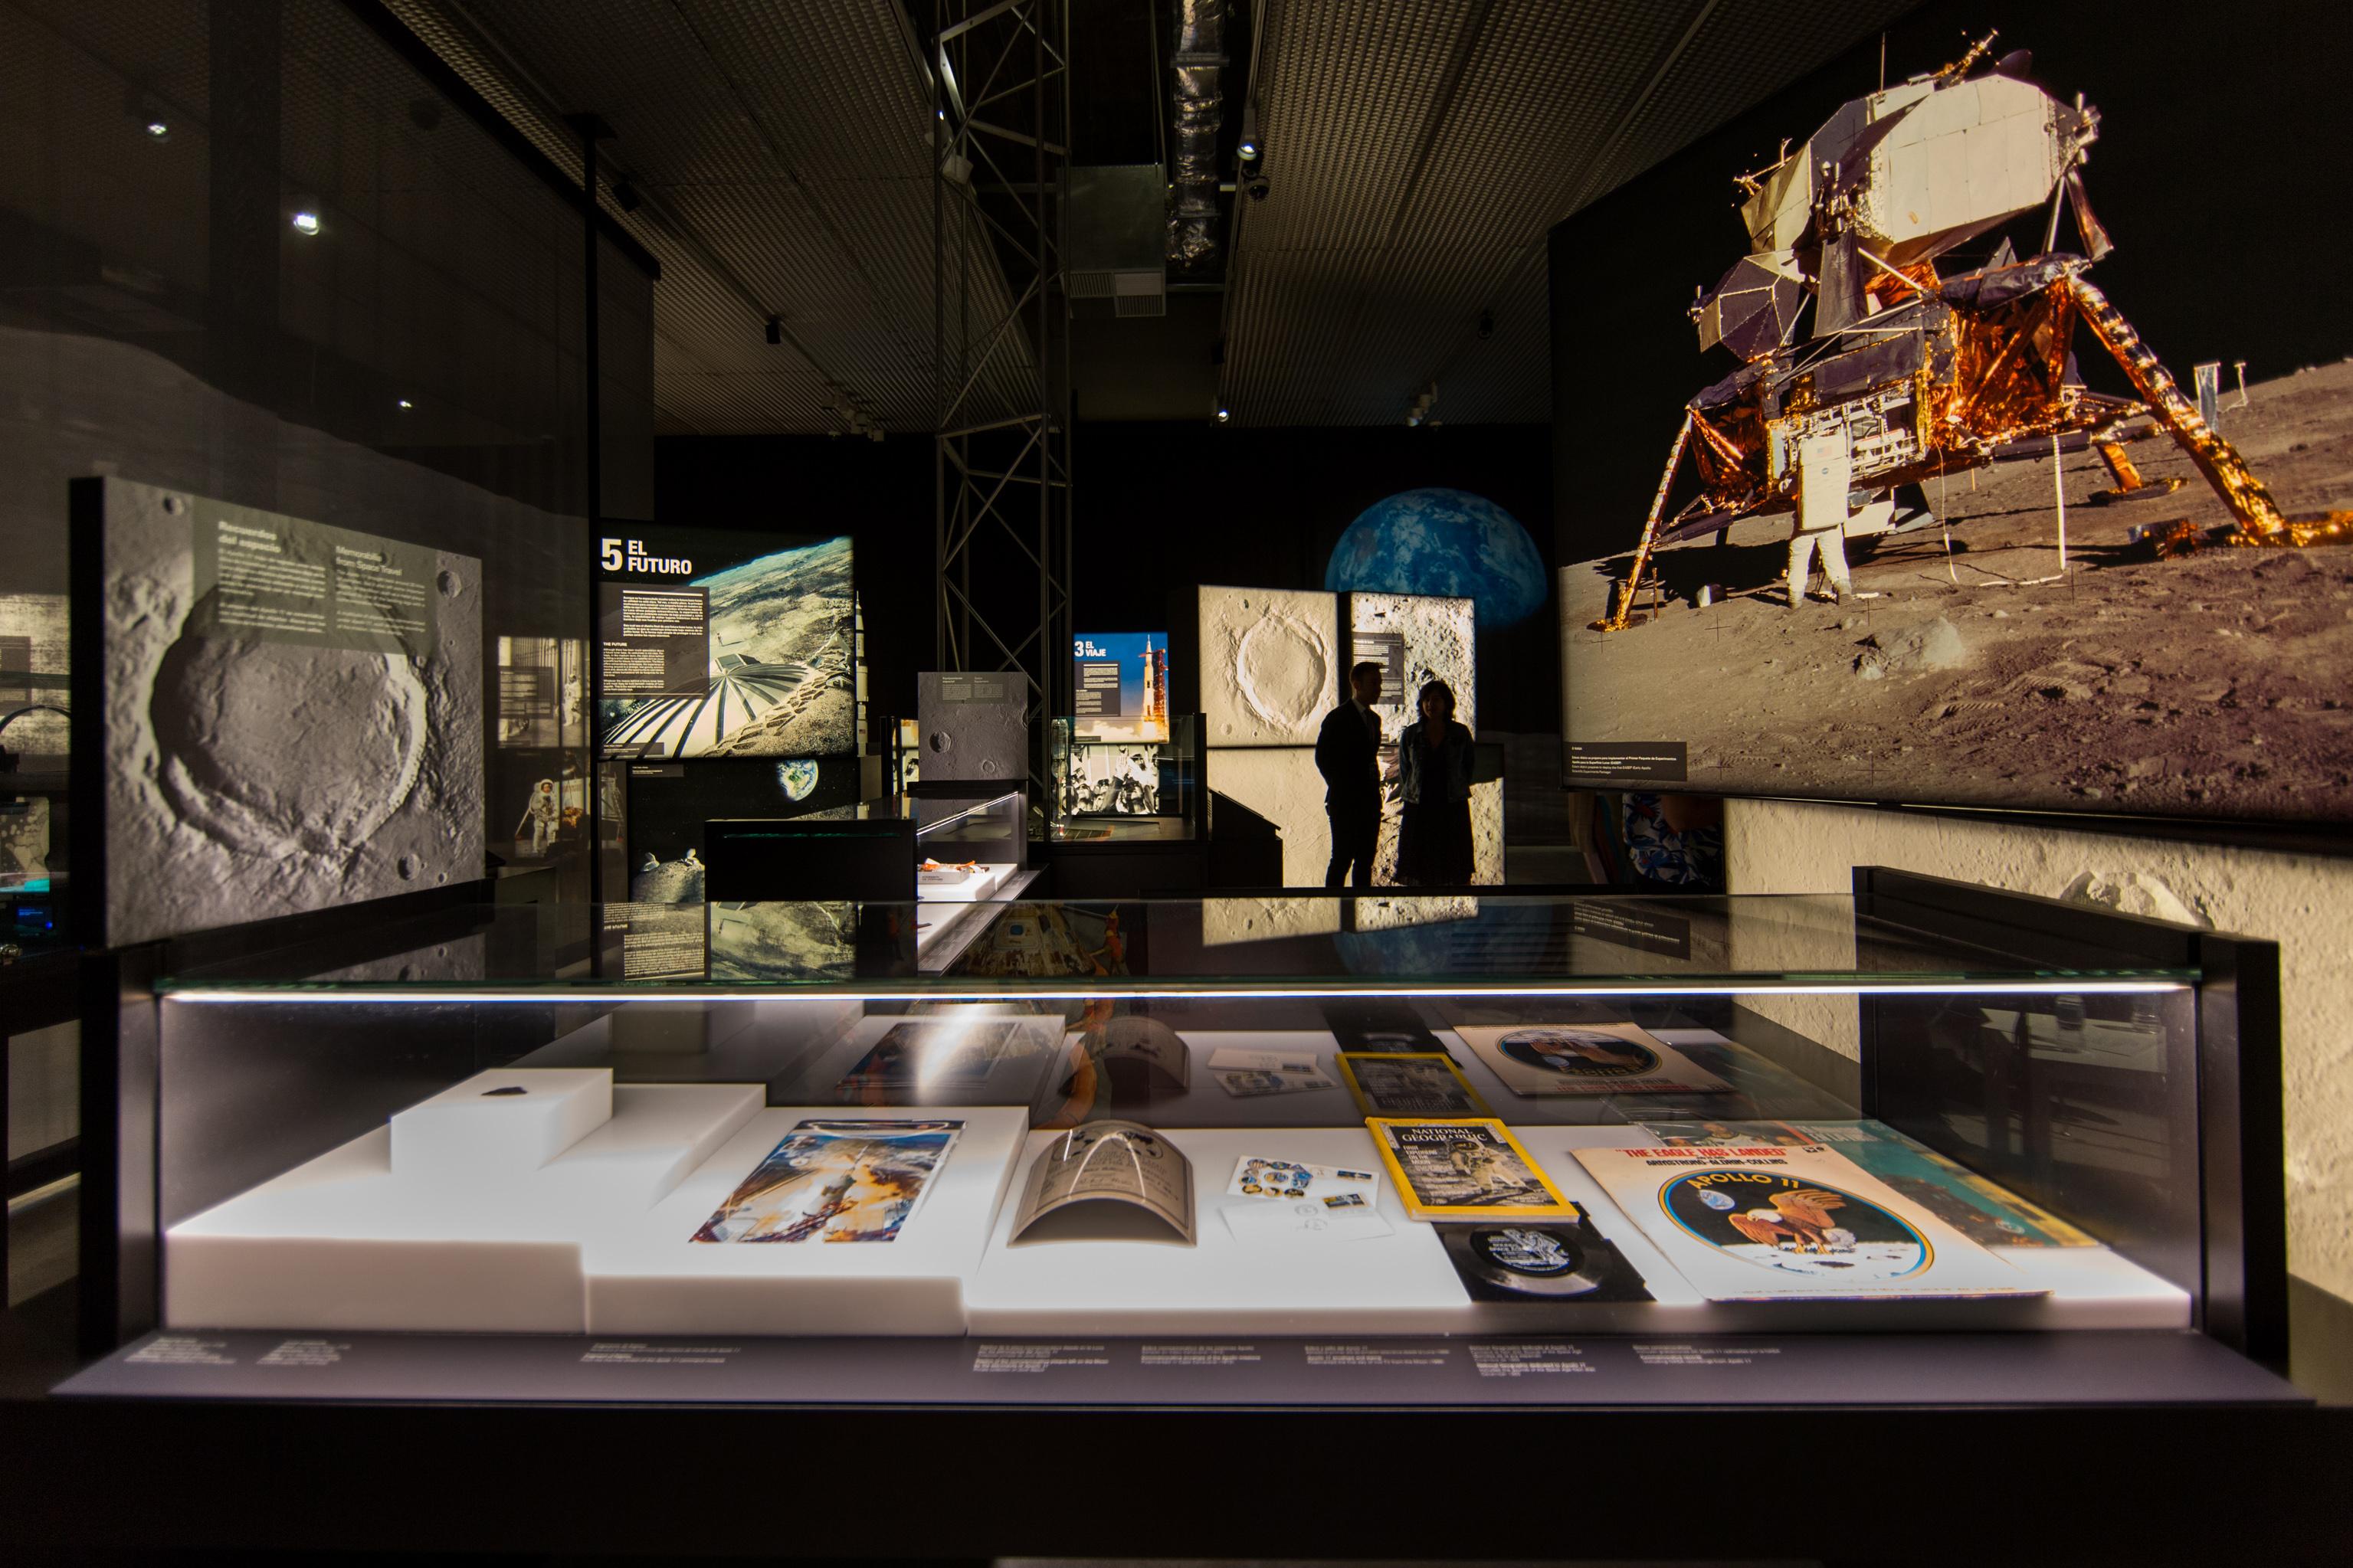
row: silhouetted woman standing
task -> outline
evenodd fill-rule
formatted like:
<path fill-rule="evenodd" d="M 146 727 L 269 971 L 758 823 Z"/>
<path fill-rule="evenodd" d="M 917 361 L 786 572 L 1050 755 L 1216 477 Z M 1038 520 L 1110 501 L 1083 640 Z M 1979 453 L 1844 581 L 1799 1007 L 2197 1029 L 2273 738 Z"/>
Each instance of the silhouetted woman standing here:
<path fill-rule="evenodd" d="M 1419 693 L 1419 721 L 1408 727 L 1399 739 L 1399 780 L 1403 806 L 1398 868 L 1401 884 L 1462 887 L 1472 880 L 1472 845 L 1468 800 L 1472 762 L 1472 734 L 1454 719 L 1455 697 L 1444 680 L 1431 679 Z"/>

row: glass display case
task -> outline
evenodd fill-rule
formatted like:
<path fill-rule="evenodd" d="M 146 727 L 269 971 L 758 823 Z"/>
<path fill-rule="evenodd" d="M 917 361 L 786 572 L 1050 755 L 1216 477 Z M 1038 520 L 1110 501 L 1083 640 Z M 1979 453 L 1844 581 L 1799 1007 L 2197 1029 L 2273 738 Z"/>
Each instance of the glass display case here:
<path fill-rule="evenodd" d="M 1048 823 L 1049 837 L 1057 843 L 1118 846 L 1191 840 L 1200 837 L 1206 804 L 1201 759 L 1202 721 L 1199 714 L 1177 713 L 1167 720 L 1166 739 L 1109 741 L 1094 735 L 1079 721 L 1065 717 L 1051 720 L 1048 740 L 1054 790 Z"/>
<path fill-rule="evenodd" d="M 921 920 L 919 906 L 711 905 L 712 963 L 702 978 L 633 979 L 561 963 L 563 910 L 455 910 L 373 934 L 374 952 L 298 942 L 166 973 L 124 1016 L 152 1041 L 152 1069 L 102 1142 L 153 1205 L 117 1229 L 120 1350 L 64 1385 L 68 1395 L 945 1404 L 1765 1405 L 1838 1397 L 1873 1405 L 2293 1401 L 2284 1382 L 2276 989 L 2270 945 L 1889 872 L 1861 872 L 1854 898 L 1267 898 L 1121 903 L 979 902 L 952 963 L 921 964 L 904 945 L 808 938 Z M 938 819 L 979 832 L 987 811 Z"/>

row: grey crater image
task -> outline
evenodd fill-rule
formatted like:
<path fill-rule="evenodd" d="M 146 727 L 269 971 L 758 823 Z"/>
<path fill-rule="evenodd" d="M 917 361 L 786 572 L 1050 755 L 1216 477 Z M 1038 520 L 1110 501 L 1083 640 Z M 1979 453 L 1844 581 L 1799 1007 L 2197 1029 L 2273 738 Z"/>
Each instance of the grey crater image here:
<path fill-rule="evenodd" d="M 261 855 L 292 846 L 315 856 L 343 853 L 366 841 L 412 797 L 428 749 L 427 717 L 435 705 L 423 676 L 403 657 L 298 647 L 243 644 L 185 635 L 165 653 L 149 712 L 160 755 L 160 784 L 180 818 L 231 848 Z"/>
<path fill-rule="evenodd" d="M 1203 587 L 1198 597 L 1201 699 L 1212 746 L 1312 746 L 1324 712 L 1340 699 L 1340 678 L 1335 657 L 1338 600 L 1327 592 Z"/>
<path fill-rule="evenodd" d="M 1269 725 L 1286 729 L 1296 728 L 1318 712 L 1329 675 L 1329 644 L 1314 627 L 1292 616 L 1271 615 L 1249 627 L 1241 636 L 1236 660 L 1236 683 L 1246 705 Z"/>
<path fill-rule="evenodd" d="M 124 943 L 408 892 L 480 877 L 484 864 L 480 566 L 471 556 L 424 551 L 288 517 L 122 480 L 105 480 L 103 705 L 107 940 Z M 421 588 L 420 629 L 396 652 L 358 651 L 268 630 L 220 633 L 216 595 L 196 593 L 196 530 L 235 526 L 285 542 L 290 560 L 324 536 L 338 546 L 382 547 L 432 567 L 407 579 Z M 174 877 L 151 874 L 169 862 Z"/>

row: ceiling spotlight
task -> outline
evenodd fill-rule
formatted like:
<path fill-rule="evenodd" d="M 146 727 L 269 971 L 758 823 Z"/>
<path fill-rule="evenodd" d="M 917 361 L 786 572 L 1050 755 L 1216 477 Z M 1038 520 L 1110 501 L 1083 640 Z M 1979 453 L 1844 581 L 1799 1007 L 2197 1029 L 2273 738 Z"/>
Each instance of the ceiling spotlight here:
<path fill-rule="evenodd" d="M 290 226 L 298 232 L 307 237 L 315 237 L 322 232 L 322 220 L 315 211 L 305 209 L 293 213 Z"/>
<path fill-rule="evenodd" d="M 405 398 L 397 399 L 397 406 L 404 411 L 413 409 L 414 405 L 411 400 Z"/>
<path fill-rule="evenodd" d="M 1240 158 L 1245 162 L 1254 161 L 1260 157 L 1261 149 L 1254 98 L 1244 101 L 1241 130 L 1238 151 Z"/>
<path fill-rule="evenodd" d="M 1229 423 L 1230 419 L 1230 414 L 1229 409 L 1221 405 L 1215 411 L 1215 421 L 1221 425 Z"/>
<path fill-rule="evenodd" d="M 134 86 L 126 89 L 123 103 L 123 114 L 142 136 L 158 142 L 170 140 L 172 116 L 165 104 L 154 96 Z"/>

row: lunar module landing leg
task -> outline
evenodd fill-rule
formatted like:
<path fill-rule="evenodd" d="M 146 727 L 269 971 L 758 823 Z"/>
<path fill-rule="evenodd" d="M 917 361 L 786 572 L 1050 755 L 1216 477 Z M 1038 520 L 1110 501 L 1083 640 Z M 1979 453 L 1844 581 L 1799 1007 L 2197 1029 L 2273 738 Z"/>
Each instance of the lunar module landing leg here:
<path fill-rule="evenodd" d="M 2066 282 L 2089 329 L 2120 365 L 2154 416 L 2191 458 L 2238 521 L 2231 542 L 2252 545 L 2303 545 L 2342 541 L 2353 534 L 2353 511 L 2337 511 L 2306 518 L 2289 519 L 2231 444 L 2207 424 L 2135 330 L 2095 285 L 2074 272 Z M 2148 537 L 2160 557 L 2192 542 L 2184 523 Z M 2131 489 L 2119 471 L 2119 489 Z"/>
<path fill-rule="evenodd" d="M 2093 492 L 2088 500 L 2096 504 L 2137 498 L 2146 494 L 2165 494 L 2179 489 L 2185 481 L 2177 476 L 2151 479 L 2142 475 L 2125 448 L 2121 436 L 2111 434 L 2093 437 L 2092 444 L 2115 482 L 2113 488 Z"/>
<path fill-rule="evenodd" d="M 1628 625 L 1634 596 L 1647 569 L 1672 485 L 1693 429 L 1693 415 L 1687 410 L 1672 444 L 1659 487 L 1641 536 L 1631 568 L 1625 579 L 1616 584 L 1610 613 L 1603 619 L 1589 623 L 1589 629 L 1603 631 L 1623 630 Z"/>

